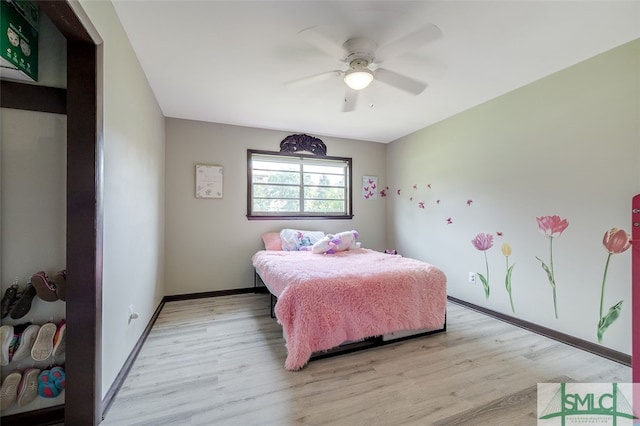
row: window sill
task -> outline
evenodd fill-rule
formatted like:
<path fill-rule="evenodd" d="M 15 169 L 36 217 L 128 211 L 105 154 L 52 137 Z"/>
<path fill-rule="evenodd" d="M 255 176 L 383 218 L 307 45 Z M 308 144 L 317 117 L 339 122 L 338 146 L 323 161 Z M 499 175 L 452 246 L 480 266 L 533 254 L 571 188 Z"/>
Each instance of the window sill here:
<path fill-rule="evenodd" d="M 334 219 L 351 220 L 353 217 L 353 215 L 246 215 L 248 220 L 330 220 Z"/>

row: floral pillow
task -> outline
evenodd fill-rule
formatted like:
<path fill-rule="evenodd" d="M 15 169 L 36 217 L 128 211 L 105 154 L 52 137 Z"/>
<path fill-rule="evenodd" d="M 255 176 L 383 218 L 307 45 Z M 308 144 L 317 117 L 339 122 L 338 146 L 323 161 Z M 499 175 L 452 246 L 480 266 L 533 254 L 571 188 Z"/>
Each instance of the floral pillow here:
<path fill-rule="evenodd" d="M 321 231 L 312 231 L 289 229 L 283 229 L 280 233 L 280 237 L 282 245 L 282 250 L 287 251 L 294 251 L 311 250 L 311 248 L 315 243 L 323 238 L 325 234 Z"/>

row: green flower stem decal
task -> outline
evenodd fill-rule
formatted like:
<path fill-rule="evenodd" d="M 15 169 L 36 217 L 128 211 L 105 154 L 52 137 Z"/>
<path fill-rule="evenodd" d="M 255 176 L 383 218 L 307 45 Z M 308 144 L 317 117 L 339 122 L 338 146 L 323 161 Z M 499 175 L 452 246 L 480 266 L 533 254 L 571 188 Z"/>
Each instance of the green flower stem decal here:
<path fill-rule="evenodd" d="M 485 296 L 488 299 L 490 295 L 489 276 L 489 272 L 488 261 L 486 251 L 493 246 L 493 236 L 489 234 L 480 233 L 471 241 L 473 245 L 476 249 L 484 252 L 485 263 L 486 267 L 486 277 L 479 273 L 477 274 L 481 281 L 483 285 Z"/>
<path fill-rule="evenodd" d="M 509 266 L 509 257 L 512 253 L 512 249 L 508 243 L 504 243 L 502 246 L 502 252 L 506 259 L 506 265 L 505 286 L 508 293 L 511 307 L 513 313 L 515 313 L 515 310 L 512 297 L 512 285 L 511 280 L 513 268 L 515 264 Z"/>
<path fill-rule="evenodd" d="M 601 291 L 599 314 L 600 319 L 598 323 L 597 332 L 598 342 L 602 343 L 604 333 L 613 322 L 619 317 L 623 301 L 621 300 L 609 309 L 605 316 L 603 314 L 605 287 L 608 269 L 610 261 L 612 255 L 624 252 L 631 246 L 631 237 L 624 230 L 613 228 L 606 232 L 603 238 L 603 244 L 608 253 L 602 280 Z"/>
<path fill-rule="evenodd" d="M 541 259 L 538 257 L 535 258 L 540 261 L 543 269 L 547 274 L 549 282 L 552 287 L 553 295 L 554 311 L 556 319 L 558 318 L 556 288 L 556 284 L 553 263 L 553 238 L 561 235 L 563 231 L 570 225 L 566 219 L 562 219 L 556 215 L 551 216 L 544 216 L 536 218 L 540 230 L 544 236 L 549 238 L 550 246 L 550 259 L 549 266 Z"/>
<path fill-rule="evenodd" d="M 621 310 L 621 306 L 623 302 L 621 299 L 618 303 L 611 307 L 605 316 L 601 316 L 600 320 L 598 324 L 597 332 L 598 342 L 602 343 L 604 333 L 611 324 L 619 317 Z"/>
<path fill-rule="evenodd" d="M 479 277 L 483 285 L 485 296 L 488 299 L 490 295 L 489 276 L 488 261 L 486 253 L 486 251 L 484 251 L 484 255 L 486 268 L 486 277 L 479 273 L 478 274 Z"/>

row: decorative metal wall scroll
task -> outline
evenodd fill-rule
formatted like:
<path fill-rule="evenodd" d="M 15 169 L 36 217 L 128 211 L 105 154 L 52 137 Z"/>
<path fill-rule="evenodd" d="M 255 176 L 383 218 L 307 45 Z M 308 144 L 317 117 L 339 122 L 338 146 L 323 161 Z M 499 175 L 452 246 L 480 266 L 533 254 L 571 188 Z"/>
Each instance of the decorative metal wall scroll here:
<path fill-rule="evenodd" d="M 326 156 L 327 149 L 325 144 L 318 138 L 304 134 L 294 134 L 288 136 L 280 142 L 280 152 L 285 153 L 292 153 L 300 151 L 307 151 L 319 156 Z"/>

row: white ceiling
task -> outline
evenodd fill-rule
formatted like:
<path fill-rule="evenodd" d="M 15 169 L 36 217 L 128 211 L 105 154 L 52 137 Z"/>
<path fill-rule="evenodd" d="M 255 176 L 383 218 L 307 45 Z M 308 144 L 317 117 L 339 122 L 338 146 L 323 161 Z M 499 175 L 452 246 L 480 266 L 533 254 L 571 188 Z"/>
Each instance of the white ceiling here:
<path fill-rule="evenodd" d="M 114 6 L 165 116 L 211 122 L 365 140 L 386 143 L 627 42 L 640 37 L 640 1 L 278 1 L 167 1 L 113 0 Z M 429 83 L 422 95 L 414 96 L 375 81 L 361 93 L 355 111 L 341 112 L 345 84 L 339 77 L 300 87 L 288 87 L 284 83 L 325 71 L 347 68 L 344 64 L 305 42 L 298 32 L 313 25 L 327 33 L 339 44 L 353 36 L 368 36 L 382 46 L 415 31 L 430 22 L 438 26 L 444 35 L 441 39 L 383 63 L 386 68 Z"/>

